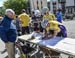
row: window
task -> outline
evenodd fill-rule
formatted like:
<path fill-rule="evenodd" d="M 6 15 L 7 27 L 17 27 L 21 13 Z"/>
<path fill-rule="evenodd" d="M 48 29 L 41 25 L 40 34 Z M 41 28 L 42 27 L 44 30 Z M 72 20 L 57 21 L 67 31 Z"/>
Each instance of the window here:
<path fill-rule="evenodd" d="M 38 0 L 37 1 L 37 6 L 38 4 Z"/>
<path fill-rule="evenodd" d="M 39 9 L 39 6 L 37 6 L 37 9 Z"/>
<path fill-rule="evenodd" d="M 37 0 L 36 4 L 37 2 L 37 9 L 39 9 L 38 2 L 38 0 Z"/>
<path fill-rule="evenodd" d="M 43 8 L 42 4 L 42 0 L 41 3 L 41 10 Z"/>

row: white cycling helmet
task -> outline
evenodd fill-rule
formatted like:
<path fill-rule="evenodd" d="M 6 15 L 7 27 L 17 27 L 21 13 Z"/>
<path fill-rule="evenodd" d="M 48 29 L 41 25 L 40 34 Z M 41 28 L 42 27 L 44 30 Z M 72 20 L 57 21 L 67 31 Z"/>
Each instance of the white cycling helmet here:
<path fill-rule="evenodd" d="M 41 15 L 40 11 L 38 10 L 33 11 L 35 12 L 35 16 L 38 17 Z"/>
<path fill-rule="evenodd" d="M 42 10 L 42 14 L 47 13 L 45 12 L 49 11 L 48 7 L 44 7 Z"/>

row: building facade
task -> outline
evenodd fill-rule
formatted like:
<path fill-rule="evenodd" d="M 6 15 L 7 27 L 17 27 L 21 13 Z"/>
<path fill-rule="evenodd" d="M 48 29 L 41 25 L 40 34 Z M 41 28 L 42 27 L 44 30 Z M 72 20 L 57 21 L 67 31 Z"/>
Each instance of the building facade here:
<path fill-rule="evenodd" d="M 29 0 L 30 2 L 30 9 L 32 10 L 36 10 L 37 9 L 41 11 L 41 10 L 43 7 L 47 7 L 47 0 Z"/>
<path fill-rule="evenodd" d="M 75 0 L 66 0 L 66 6 L 65 4 L 66 10 L 66 12 L 70 13 L 74 13 L 75 11 Z"/>
<path fill-rule="evenodd" d="M 53 0 L 55 1 L 50 0 L 50 2 L 49 0 L 47 5 L 50 11 L 54 13 L 56 13 L 57 9 L 61 9 L 64 14 L 65 12 L 65 0 Z"/>

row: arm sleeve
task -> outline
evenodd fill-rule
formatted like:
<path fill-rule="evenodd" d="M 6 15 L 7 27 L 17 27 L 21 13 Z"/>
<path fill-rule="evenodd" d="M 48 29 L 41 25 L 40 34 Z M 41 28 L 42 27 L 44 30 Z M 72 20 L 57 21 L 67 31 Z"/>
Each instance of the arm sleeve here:
<path fill-rule="evenodd" d="M 18 17 L 21 21 L 21 15 L 20 15 Z"/>
<path fill-rule="evenodd" d="M 56 20 L 56 18 L 54 14 L 51 16 L 53 16 L 53 20 Z"/>
<path fill-rule="evenodd" d="M 8 41 L 7 36 L 7 32 L 9 31 L 10 27 L 11 21 L 6 20 L 4 19 L 2 23 L 2 27 L 0 27 L 0 36 L 3 41 L 6 42 Z"/>
<path fill-rule="evenodd" d="M 0 36 L 2 41 L 7 42 L 8 42 L 6 34 L 6 32 L 5 32 L 3 27 L 0 27 Z"/>
<path fill-rule="evenodd" d="M 28 22 L 30 22 L 30 17 L 28 15 Z"/>
<path fill-rule="evenodd" d="M 5 33 L 6 32 L 10 29 L 11 21 L 6 20 L 5 19 L 2 23 Z"/>

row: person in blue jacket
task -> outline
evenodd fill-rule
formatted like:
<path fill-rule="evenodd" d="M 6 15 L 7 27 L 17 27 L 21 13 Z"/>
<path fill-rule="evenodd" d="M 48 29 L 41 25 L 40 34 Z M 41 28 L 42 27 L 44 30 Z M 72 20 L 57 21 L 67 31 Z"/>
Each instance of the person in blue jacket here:
<path fill-rule="evenodd" d="M 57 11 L 56 16 L 58 22 L 62 23 L 62 18 L 63 20 L 61 9 L 58 9 L 58 13 Z"/>
<path fill-rule="evenodd" d="M 0 36 L 1 40 L 5 43 L 5 46 L 7 50 L 8 54 L 8 58 L 15 58 L 15 43 L 17 35 L 16 32 L 16 26 L 14 25 L 12 20 L 14 19 L 15 12 L 11 9 L 6 9 L 4 18 L 3 19 L 1 23 L 0 24 Z"/>

